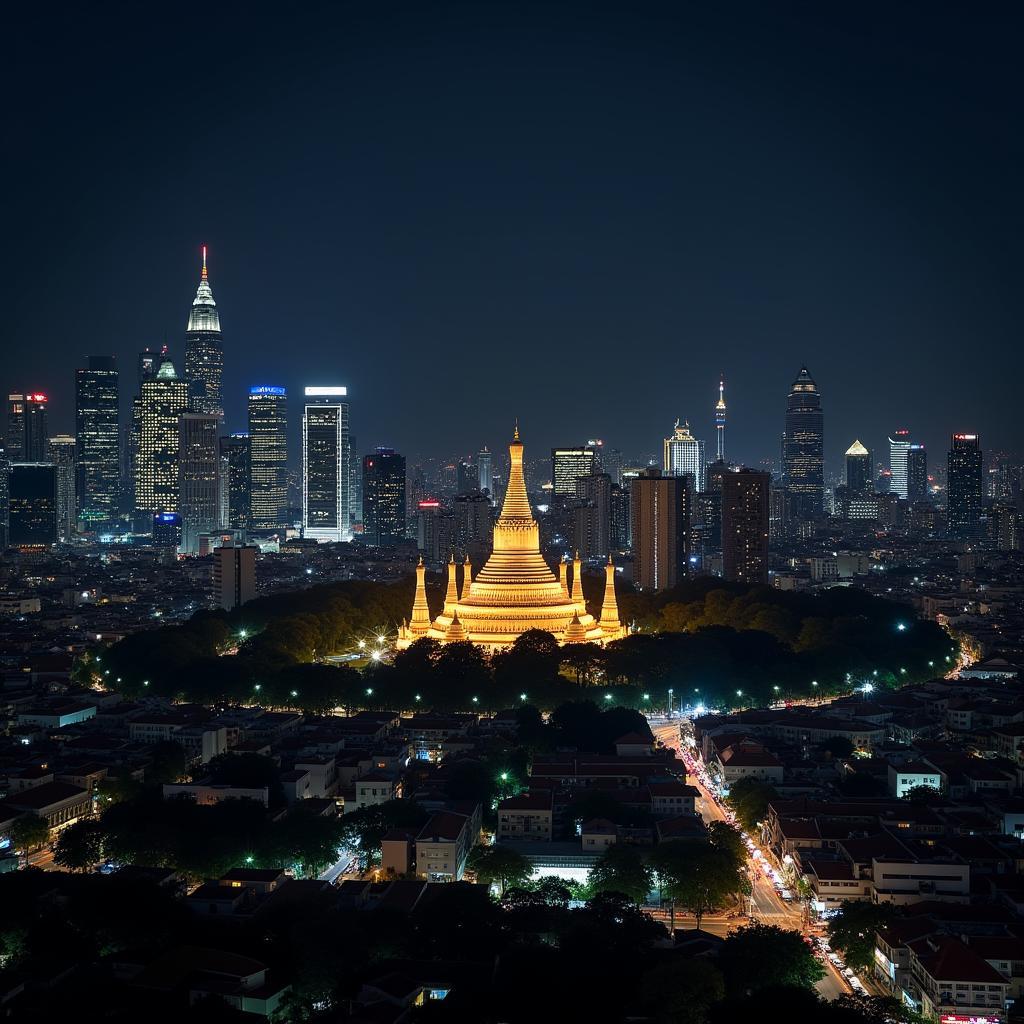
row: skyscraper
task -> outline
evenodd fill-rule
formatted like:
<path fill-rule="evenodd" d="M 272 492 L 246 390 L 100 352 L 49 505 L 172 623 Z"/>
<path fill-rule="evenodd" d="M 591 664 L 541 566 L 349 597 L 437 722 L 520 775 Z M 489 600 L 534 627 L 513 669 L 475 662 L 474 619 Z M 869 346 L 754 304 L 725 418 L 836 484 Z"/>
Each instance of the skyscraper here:
<path fill-rule="evenodd" d="M 769 493 L 770 474 L 745 468 L 735 472 L 725 473 L 722 477 L 722 544 L 724 576 L 728 580 L 749 584 L 768 583 Z"/>
<path fill-rule="evenodd" d="M 725 436 L 726 414 L 726 404 L 724 398 L 724 373 L 720 379 L 718 400 L 715 407 L 716 441 L 716 461 L 725 462 Z"/>
<path fill-rule="evenodd" d="M 87 525 L 111 521 L 117 514 L 120 488 L 119 451 L 119 377 L 114 356 L 89 356 L 87 369 L 76 369 L 76 481 L 77 517 Z"/>
<path fill-rule="evenodd" d="M 889 457 L 891 477 L 890 492 L 895 493 L 901 498 L 908 499 L 908 455 L 911 447 L 910 432 L 906 429 L 899 429 L 894 432 L 894 436 L 888 437 L 889 447 Z"/>
<path fill-rule="evenodd" d="M 188 387 L 186 382 L 178 377 L 175 367 L 169 358 L 163 357 L 156 375 L 142 382 L 138 405 L 139 431 L 138 449 L 135 461 L 135 511 L 148 515 L 163 511 L 177 511 L 179 482 L 179 416 L 188 410 Z"/>
<path fill-rule="evenodd" d="M 679 584 L 686 577 L 689 546 L 691 507 L 691 492 L 686 476 L 663 476 L 656 467 L 645 470 L 631 482 L 632 539 L 634 558 L 634 584 L 643 591 L 661 591 Z"/>
<path fill-rule="evenodd" d="M 18 394 L 8 395 L 6 449 L 8 457 L 12 461 L 43 462 L 46 458 L 48 437 L 47 422 L 47 396 L 40 393 Z"/>
<path fill-rule="evenodd" d="M 363 458 L 363 469 L 364 538 L 367 544 L 378 546 L 388 546 L 397 544 L 404 539 L 406 530 L 406 466 L 405 457 L 386 447 L 378 447 L 375 452 Z"/>
<path fill-rule="evenodd" d="M 802 367 L 788 395 L 783 442 L 783 482 L 789 497 L 791 513 L 795 519 L 814 520 L 822 518 L 824 507 L 823 416 L 820 397 L 816 384 L 806 367 Z"/>
<path fill-rule="evenodd" d="M 245 433 L 234 433 L 220 439 L 222 457 L 227 460 L 227 487 L 228 495 L 227 526 L 234 529 L 248 528 L 250 511 L 249 456 L 249 435 Z"/>
<path fill-rule="evenodd" d="M 4 449 L 0 446 L 0 552 L 4 551 L 9 543 L 10 484 L 11 464 Z"/>
<path fill-rule="evenodd" d="M 55 466 L 56 474 L 57 504 L 57 539 L 63 542 L 69 541 L 75 529 L 76 515 L 76 438 L 70 435 L 58 435 L 48 439 L 46 460 Z"/>
<path fill-rule="evenodd" d="M 13 462 L 22 461 L 26 458 L 25 443 L 25 395 L 21 393 L 12 393 L 8 395 L 5 441 L 5 450 L 7 458 Z"/>
<path fill-rule="evenodd" d="M 552 449 L 552 472 L 553 496 L 576 496 L 576 482 L 578 478 L 591 475 L 599 470 L 598 451 L 594 444 L 575 447 L 562 447 Z"/>
<path fill-rule="evenodd" d="M 612 485 L 610 476 L 604 472 L 577 479 L 577 496 L 580 504 L 573 510 L 573 546 L 582 559 L 597 559 L 606 560 L 611 550 L 611 507 Z"/>
<path fill-rule="evenodd" d="M 478 484 L 480 490 L 490 496 L 492 496 L 492 455 L 486 446 L 477 454 L 477 462 Z"/>
<path fill-rule="evenodd" d="M 222 379 L 223 371 L 223 346 L 218 311 L 209 285 L 206 261 L 206 247 L 203 245 L 201 277 L 189 316 L 185 339 L 184 375 L 189 387 L 190 409 L 195 412 L 217 415 L 223 421 Z"/>
<path fill-rule="evenodd" d="M 467 461 L 460 460 L 457 465 L 457 494 L 464 494 L 471 493 L 479 490 L 479 474 L 478 467 L 474 464 Z"/>
<path fill-rule="evenodd" d="M 688 422 L 681 423 L 677 418 L 672 435 L 664 440 L 663 449 L 663 471 L 666 476 L 683 476 L 689 473 L 693 479 L 693 490 L 700 492 L 705 490 L 706 472 L 705 446 L 703 441 L 696 438 L 692 433 Z"/>
<path fill-rule="evenodd" d="M 845 454 L 846 488 L 849 497 L 866 497 L 873 491 L 872 457 L 871 453 L 859 440 L 855 440 L 847 450 Z"/>
<path fill-rule="evenodd" d="M 9 545 L 18 547 L 52 546 L 58 540 L 57 509 L 57 469 L 52 463 L 20 462 L 12 465 L 9 480 Z"/>
<path fill-rule="evenodd" d="M 262 385 L 249 388 L 248 404 L 250 483 L 250 527 L 254 529 L 273 529 L 286 524 L 288 503 L 287 482 L 287 390 L 283 387 Z"/>
<path fill-rule="evenodd" d="M 949 535 L 968 538 L 977 536 L 980 532 L 983 495 L 983 459 L 979 436 L 975 434 L 958 433 L 952 435 L 951 446 L 948 456 L 948 488 L 947 523 Z"/>
<path fill-rule="evenodd" d="M 305 403 L 302 427 L 303 469 L 302 525 L 304 537 L 325 541 L 340 542 L 351 538 L 349 407 L 345 400 L 348 390 L 344 387 L 305 387 Z"/>
<path fill-rule="evenodd" d="M 179 491 L 178 510 L 181 516 L 182 536 L 181 550 L 187 554 L 196 554 L 199 550 L 199 535 L 217 530 L 219 515 L 219 472 L 218 417 L 214 414 L 187 412 L 179 416 Z"/>
<path fill-rule="evenodd" d="M 927 454 L 924 444 L 912 443 L 907 453 L 907 497 L 910 502 L 917 502 L 927 500 L 928 490 Z"/>

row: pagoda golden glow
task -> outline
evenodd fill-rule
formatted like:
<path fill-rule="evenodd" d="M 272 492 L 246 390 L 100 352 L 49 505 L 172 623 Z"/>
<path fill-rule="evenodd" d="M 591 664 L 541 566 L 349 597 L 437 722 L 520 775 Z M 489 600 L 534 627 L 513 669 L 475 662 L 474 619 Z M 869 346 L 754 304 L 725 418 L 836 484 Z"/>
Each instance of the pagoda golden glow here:
<path fill-rule="evenodd" d="M 566 564 L 562 564 L 557 577 L 540 553 L 539 530 L 528 499 L 523 471 L 523 447 L 517 427 L 509 448 L 511 470 L 501 513 L 495 525 L 492 554 L 474 579 L 468 559 L 462 567 L 462 590 L 457 589 L 457 566 L 453 558 L 447 565 L 447 586 L 443 610 L 432 622 L 428 614 L 425 587 L 425 568 L 420 561 L 411 620 L 400 629 L 397 645 L 402 650 L 419 638 L 429 637 L 443 643 L 469 640 L 493 652 L 508 647 L 526 630 L 541 629 L 551 633 L 560 643 L 608 643 L 627 634 L 619 620 L 614 587 L 614 569 L 610 557 L 606 570 L 605 596 L 600 621 L 587 612 L 583 596 L 580 558 L 574 559 L 571 591 L 566 580 Z"/>

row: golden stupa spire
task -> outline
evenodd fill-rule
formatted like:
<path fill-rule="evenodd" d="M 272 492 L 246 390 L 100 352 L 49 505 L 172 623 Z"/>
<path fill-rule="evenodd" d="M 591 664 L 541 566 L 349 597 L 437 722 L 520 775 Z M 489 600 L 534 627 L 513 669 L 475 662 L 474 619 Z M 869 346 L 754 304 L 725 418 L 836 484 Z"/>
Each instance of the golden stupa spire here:
<path fill-rule="evenodd" d="M 606 580 L 604 597 L 600 617 L 600 627 L 604 636 L 610 639 L 615 639 L 621 635 L 622 629 L 618 611 L 615 590 L 615 568 L 612 561 L 611 554 L 609 554 L 606 570 Z"/>
<path fill-rule="evenodd" d="M 420 637 L 425 635 L 429 629 L 431 622 L 427 602 L 425 588 L 425 568 L 422 556 L 420 556 L 416 571 L 416 588 L 411 619 L 409 625 L 409 630 L 414 637 Z"/>
<path fill-rule="evenodd" d="M 578 605 L 582 605 L 584 601 L 582 585 L 582 563 L 577 549 L 573 562 L 573 574 L 571 596 L 571 601 Z"/>
<path fill-rule="evenodd" d="M 472 579 L 472 570 L 470 558 L 467 552 L 463 565 L 463 580 L 460 600 L 464 600 L 469 596 Z"/>
<path fill-rule="evenodd" d="M 570 599 L 567 580 L 567 563 L 564 556 L 559 559 L 559 580 L 565 601 L 569 603 Z"/>
<path fill-rule="evenodd" d="M 444 613 L 450 615 L 459 598 L 456 582 L 456 565 L 454 557 L 454 552 L 452 552 L 447 568 L 447 585 L 444 603 Z"/>

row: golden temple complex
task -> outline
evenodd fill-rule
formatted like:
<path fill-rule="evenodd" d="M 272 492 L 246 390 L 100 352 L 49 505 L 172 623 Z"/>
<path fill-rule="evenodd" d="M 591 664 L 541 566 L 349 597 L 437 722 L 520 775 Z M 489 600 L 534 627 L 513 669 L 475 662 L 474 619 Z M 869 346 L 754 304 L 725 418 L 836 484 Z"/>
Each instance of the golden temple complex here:
<path fill-rule="evenodd" d="M 606 569 L 605 594 L 599 621 L 586 611 L 582 587 L 580 558 L 573 560 L 571 586 L 567 576 L 567 562 L 561 562 L 557 576 L 540 553 L 539 530 L 528 499 L 523 470 L 523 447 L 517 427 L 509 447 L 511 469 L 504 502 L 494 529 L 492 553 L 474 579 L 468 557 L 461 567 L 461 590 L 457 585 L 457 565 L 452 557 L 447 568 L 447 587 L 442 613 L 431 621 L 426 600 L 425 567 L 420 559 L 411 619 L 400 628 L 397 647 L 404 650 L 419 638 L 429 637 L 443 643 L 469 640 L 493 652 L 509 647 L 526 630 L 541 629 L 551 633 L 560 643 L 605 643 L 625 637 L 626 631 L 620 623 L 614 587 L 614 569 L 610 557 Z"/>

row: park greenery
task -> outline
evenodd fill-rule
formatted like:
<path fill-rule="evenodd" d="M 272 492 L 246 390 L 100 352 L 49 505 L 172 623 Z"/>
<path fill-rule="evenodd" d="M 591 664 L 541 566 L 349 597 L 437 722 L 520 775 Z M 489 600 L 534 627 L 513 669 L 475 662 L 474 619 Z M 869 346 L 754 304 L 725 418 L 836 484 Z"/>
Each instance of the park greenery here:
<path fill-rule="evenodd" d="M 560 647 L 549 634 L 530 630 L 511 649 L 490 658 L 469 642 L 442 645 L 425 638 L 399 654 L 380 647 L 380 658 L 342 666 L 323 661 L 331 653 L 358 651 L 358 640 L 392 635 L 411 604 L 411 584 L 338 583 L 261 598 L 231 612 L 199 612 L 186 622 L 139 633 L 82 658 L 79 677 L 135 697 L 152 695 L 207 704 L 240 703 L 295 709 L 312 714 L 370 708 L 488 711 L 530 702 L 545 710 L 588 694 L 618 705 L 649 711 L 671 704 L 714 707 L 763 706 L 780 699 L 825 696 L 865 685 L 892 687 L 942 674 L 955 656 L 955 645 L 937 624 L 916 620 L 911 609 L 852 588 L 833 588 L 812 596 L 700 578 L 658 595 L 622 594 L 620 604 L 625 620 L 635 623 L 639 631 L 604 648 L 589 643 Z"/>
<path fill-rule="evenodd" d="M 726 800 L 742 827 L 749 832 L 756 832 L 765 816 L 769 804 L 777 795 L 775 789 L 769 784 L 752 776 L 746 776 L 736 781 L 731 787 Z"/>

